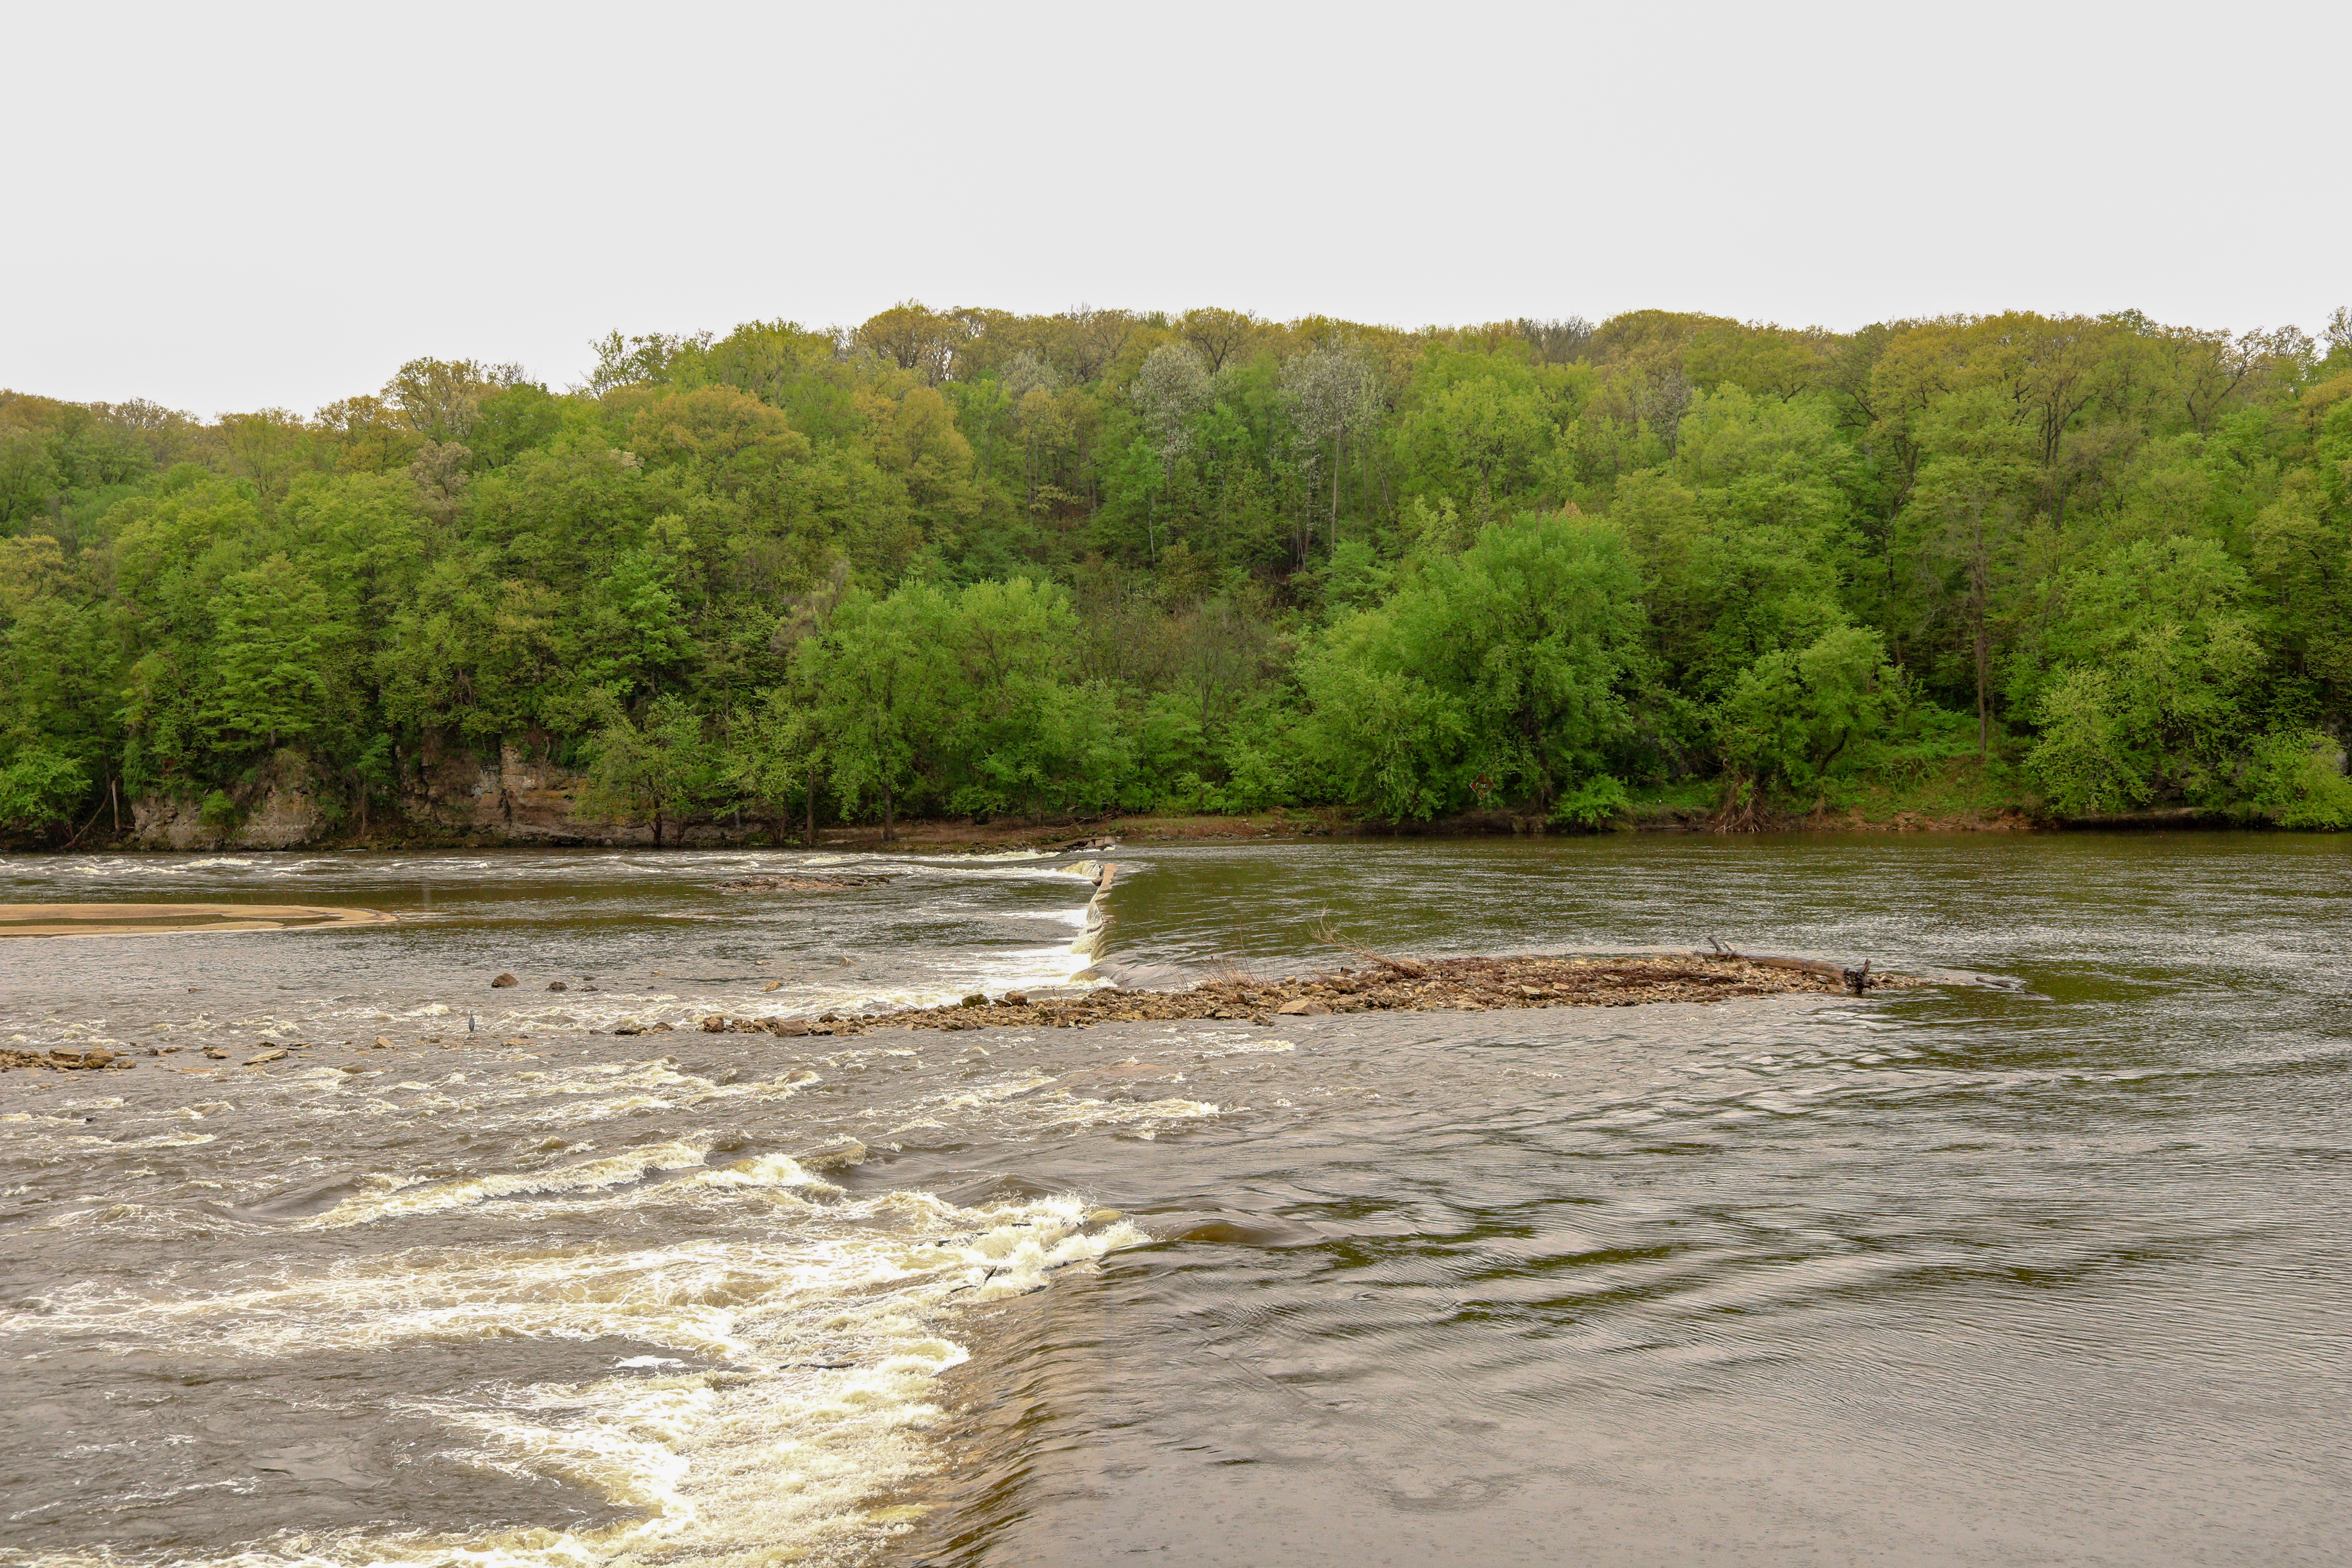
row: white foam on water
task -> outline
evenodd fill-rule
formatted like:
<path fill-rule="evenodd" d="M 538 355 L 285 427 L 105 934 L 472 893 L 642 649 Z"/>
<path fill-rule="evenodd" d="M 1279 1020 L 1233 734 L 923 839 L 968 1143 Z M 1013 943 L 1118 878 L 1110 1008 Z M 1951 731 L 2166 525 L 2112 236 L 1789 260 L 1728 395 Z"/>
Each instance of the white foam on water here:
<path fill-rule="evenodd" d="M 583 1487 L 636 1517 L 596 1529 L 524 1528 L 459 1539 L 378 1527 L 297 1533 L 210 1561 L 219 1568 L 354 1568 L 380 1564 L 466 1564 L 472 1568 L 593 1568 L 692 1563 L 698 1568 L 738 1568 L 826 1558 L 869 1545 L 902 1526 L 910 1510 L 877 1505 L 935 1468 L 936 1378 L 967 1355 L 950 1335 L 959 1309 L 1046 1287 L 1055 1272 L 1147 1239 L 1125 1221 L 1089 1230 L 1078 1196 L 963 1208 L 926 1194 L 896 1192 L 867 1200 L 829 1203 L 787 1233 L 769 1225 L 653 1247 L 419 1248 L 341 1260 L 319 1274 L 214 1295 L 142 1300 L 93 1290 L 41 1303 L 43 1330 L 153 1351 L 226 1341 L 247 1354 L 297 1355 L 340 1348 L 398 1354 L 404 1344 L 503 1335 L 574 1341 L 614 1336 L 656 1347 L 583 1381 L 499 1384 L 403 1406 L 441 1423 L 456 1441 L 444 1456 L 489 1470 Z M 793 1180 L 798 1165 L 773 1154 L 705 1173 L 704 1195 L 726 1200 L 740 1184 Z M 108 1561 L 96 1552 L 29 1559 L 46 1568 Z"/>
<path fill-rule="evenodd" d="M 714 1014 L 732 1018 L 809 1018 L 827 1013 L 856 1015 L 945 1005 L 976 992 L 997 995 L 1008 990 L 1090 988 L 1098 983 L 1081 978 L 1089 961 L 1060 944 L 987 952 L 978 963 L 940 976 L 909 976 L 886 984 L 858 980 L 787 980 L 775 992 L 734 992 L 631 997 L 607 1011 L 593 1013 L 575 1002 L 576 1026 L 591 1029 L 645 1028 L 665 1022 L 677 1028 Z M 502 1015 L 484 1024 L 493 1033 L 530 1032 L 528 1018 Z"/>
<path fill-rule="evenodd" d="M 911 861 L 937 868 L 975 864 L 991 865 L 1014 863 L 1052 858 L 1061 851 L 1036 849 L 1009 849 L 999 851 L 934 857 L 908 856 Z"/>
<path fill-rule="evenodd" d="M 87 1137 L 71 1140 L 76 1142 L 126 1150 L 142 1148 L 194 1146 L 215 1142 L 216 1134 L 188 1131 L 152 1135 L 142 1138 L 121 1141 L 100 1137 Z"/>
<path fill-rule="evenodd" d="M 1243 1037 L 1231 1039 L 1213 1037 L 1211 1040 L 1194 1053 L 1205 1060 L 1237 1056 L 1283 1054 L 1294 1052 L 1297 1048 L 1296 1041 L 1279 1037 L 1261 1038 Z"/>
<path fill-rule="evenodd" d="M 486 1174 L 446 1183 L 401 1186 L 388 1192 L 355 1195 L 302 1225 L 304 1228 L 334 1228 L 467 1207 L 492 1198 L 603 1189 L 642 1181 L 651 1173 L 695 1168 L 704 1163 L 709 1145 L 671 1141 L 588 1162 L 538 1171 Z"/>
<path fill-rule="evenodd" d="M 1148 1138 L 1154 1136 L 1159 1123 L 1204 1119 L 1223 1114 L 1223 1109 L 1217 1104 L 1173 1097 L 1150 1101 L 1108 1101 L 1087 1098 L 1072 1097 L 1041 1122 L 1041 1126 L 1055 1129 L 1108 1126 L 1141 1128 L 1139 1135 Z"/>

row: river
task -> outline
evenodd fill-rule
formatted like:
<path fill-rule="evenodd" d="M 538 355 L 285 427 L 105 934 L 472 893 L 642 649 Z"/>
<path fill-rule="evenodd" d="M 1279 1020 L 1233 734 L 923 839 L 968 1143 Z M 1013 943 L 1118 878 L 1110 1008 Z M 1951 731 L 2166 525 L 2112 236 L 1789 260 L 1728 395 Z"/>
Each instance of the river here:
<path fill-rule="evenodd" d="M 0 862 L 0 902 L 183 901 L 362 906 L 399 917 L 388 925 L 0 942 L 0 1044 L 155 1049 L 131 1071 L 0 1074 L 0 1563 L 543 1565 L 1281 1563 L 2336 1563 L 2352 1479 L 2352 846 L 2290 836 L 1671 837 L 1234 845 L 1122 848 L 1100 977 L 1082 977 L 1079 857 L 579 852 L 16 858 Z M 1270 975 L 1355 961 L 1317 937 L 1324 920 L 1381 952 L 1630 951 L 1704 943 L 1857 959 L 1953 982 L 1915 992 L 1680 1005 L 793 1037 L 699 1032 L 705 1014 L 819 1016 L 1061 984 L 1179 984 L 1238 966 Z M 848 872 L 889 879 L 832 892 L 724 890 L 737 877 Z"/>

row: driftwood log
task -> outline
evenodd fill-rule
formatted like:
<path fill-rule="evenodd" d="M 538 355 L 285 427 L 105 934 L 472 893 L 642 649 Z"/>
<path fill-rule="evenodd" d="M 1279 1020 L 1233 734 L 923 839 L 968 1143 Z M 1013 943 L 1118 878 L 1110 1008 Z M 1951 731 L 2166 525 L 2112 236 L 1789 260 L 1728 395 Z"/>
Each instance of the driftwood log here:
<path fill-rule="evenodd" d="M 1702 959 L 1734 960 L 1763 967 L 1790 969 L 1839 979 L 1853 994 L 1862 995 L 1875 984 L 1871 973 L 1871 961 L 1866 957 L 1858 967 L 1845 966 L 1824 961 L 1739 952 L 1710 936 L 1708 940 L 1713 952 L 1706 953 L 1692 952 L 1691 956 Z"/>

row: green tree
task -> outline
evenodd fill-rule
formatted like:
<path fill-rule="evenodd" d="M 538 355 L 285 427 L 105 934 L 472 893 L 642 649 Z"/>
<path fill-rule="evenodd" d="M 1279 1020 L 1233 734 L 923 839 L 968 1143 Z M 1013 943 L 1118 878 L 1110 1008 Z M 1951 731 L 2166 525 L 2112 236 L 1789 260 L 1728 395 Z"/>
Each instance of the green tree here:
<path fill-rule="evenodd" d="M 224 579 L 208 665 L 212 678 L 200 710 L 209 732 L 230 749 L 277 748 L 281 742 L 308 740 L 328 721 L 327 702 L 344 648 L 346 628 L 331 615 L 327 595 L 315 581 L 282 551 Z"/>
<path fill-rule="evenodd" d="M 592 742 L 592 761 L 582 801 L 587 809 L 651 825 L 656 847 L 663 846 L 666 821 L 676 821 L 681 841 L 688 815 L 710 783 L 711 761 L 703 735 L 704 721 L 682 697 L 667 693 L 651 700 L 640 724 L 614 700 Z"/>
<path fill-rule="evenodd" d="M 37 747 L 19 750 L 5 766 L 0 766 L 0 827 L 22 832 L 67 823 L 77 805 L 87 797 L 90 782 L 76 761 L 52 751 Z"/>
<path fill-rule="evenodd" d="M 2255 813 L 2284 827 L 2336 830 L 2352 829 L 2352 777 L 2347 777 L 2345 749 L 2331 737 L 2318 731 L 2304 730 L 2264 735 L 2251 748 L 2249 800 Z"/>
<path fill-rule="evenodd" d="M 816 776 L 828 761 L 815 713 L 797 700 L 790 689 L 782 686 L 762 690 L 756 705 L 740 719 L 730 732 L 723 770 L 724 780 L 760 805 L 770 821 L 773 837 L 780 842 L 786 837 L 791 802 L 796 792 L 806 805 L 808 846 L 815 847 Z"/>
<path fill-rule="evenodd" d="M 1841 772 L 1853 773 L 1867 760 L 1867 749 L 1886 729 L 1895 698 L 1893 671 L 1887 668 L 1879 634 L 1863 627 L 1841 625 L 1801 649 L 1769 651 L 1742 673 L 1717 709 L 1718 744 L 1736 777 L 1786 795 L 1813 792 L 1818 804 L 1828 781 Z"/>
<path fill-rule="evenodd" d="M 814 693 L 818 729 L 831 760 L 831 785 L 847 808 L 872 799 L 879 807 L 886 843 L 893 837 L 899 804 L 920 795 L 927 764 L 938 755 L 953 711 L 956 679 L 949 634 L 950 605 L 939 589 L 918 582 L 880 599 L 855 592 L 844 599 L 827 633 L 804 641 L 795 655 L 804 682 Z"/>
<path fill-rule="evenodd" d="M 1548 815 L 1564 796 L 1609 771 L 1610 751 L 1629 728 L 1625 688 L 1640 662 L 1639 580 L 1631 552 L 1613 524 L 1578 517 L 1539 514 L 1489 526 L 1462 556 L 1424 559 L 1386 604 L 1340 619 L 1302 662 L 1301 680 L 1310 706 L 1307 739 L 1349 797 L 1389 817 L 1427 817 L 1487 796 L 1523 799 Z"/>
<path fill-rule="evenodd" d="M 2109 813 L 2146 801 L 2150 788 L 2144 769 L 2129 745 L 2114 677 L 2104 669 L 2071 668 L 2043 693 L 2036 717 L 2042 732 L 2026 763 L 2050 805 L 2063 816 L 2081 816 Z"/>

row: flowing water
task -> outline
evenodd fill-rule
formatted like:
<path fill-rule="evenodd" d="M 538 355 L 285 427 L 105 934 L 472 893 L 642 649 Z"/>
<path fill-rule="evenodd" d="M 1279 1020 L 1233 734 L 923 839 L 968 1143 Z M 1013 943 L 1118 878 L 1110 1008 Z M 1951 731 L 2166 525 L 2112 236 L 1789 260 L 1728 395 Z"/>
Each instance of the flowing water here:
<path fill-rule="evenodd" d="M 822 1014 L 1085 984 L 1076 858 L 579 853 L 26 858 L 0 862 L 0 902 L 164 901 L 368 906 L 396 925 L 0 942 L 0 1045 L 153 1047 L 132 1071 L 0 1074 L 0 1563 L 460 1564 L 1099 1563 L 1138 1553 L 1181 1563 L 2341 1563 L 2352 1484 L 2352 852 L 2326 839 L 2182 837 L 1566 840 L 1205 847 L 1122 851 L 1102 976 L 1139 984 L 1354 962 L 1318 942 L 1321 916 L 1381 952 L 1619 951 L 1723 941 L 1951 976 L 1928 991 L 1681 1005 L 779 1038 L 698 1031 L 702 1015 Z M 827 893 L 723 891 L 727 878 L 806 868 L 887 872 L 888 882 Z"/>

